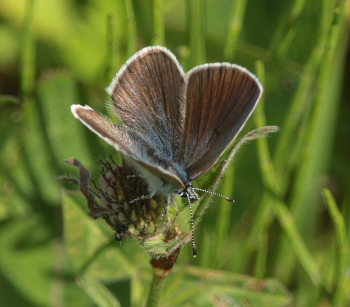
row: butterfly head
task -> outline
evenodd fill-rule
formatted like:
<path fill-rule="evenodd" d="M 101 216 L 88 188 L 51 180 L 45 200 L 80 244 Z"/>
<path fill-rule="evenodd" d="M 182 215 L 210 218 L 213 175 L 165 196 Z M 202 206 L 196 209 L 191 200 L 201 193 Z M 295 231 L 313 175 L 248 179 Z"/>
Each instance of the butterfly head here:
<path fill-rule="evenodd" d="M 192 185 L 190 183 L 186 185 L 185 189 L 182 190 L 177 193 L 181 196 L 180 197 L 188 198 L 191 201 L 195 201 L 199 199 L 199 197 L 197 193 L 195 191 Z"/>

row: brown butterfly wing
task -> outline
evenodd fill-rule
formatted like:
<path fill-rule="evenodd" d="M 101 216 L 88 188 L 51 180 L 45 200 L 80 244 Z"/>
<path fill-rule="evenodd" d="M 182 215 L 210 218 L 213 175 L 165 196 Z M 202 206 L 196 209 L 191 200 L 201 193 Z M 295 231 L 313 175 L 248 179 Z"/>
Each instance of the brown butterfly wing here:
<path fill-rule="evenodd" d="M 176 169 L 174 168 L 173 163 L 165 158 L 159 153 L 157 148 L 150 143 L 136 135 L 132 130 L 125 126 L 116 125 L 112 123 L 106 118 L 100 115 L 91 108 L 87 106 L 76 105 L 72 105 L 71 109 L 74 116 L 79 119 L 82 123 L 112 146 L 118 151 L 122 153 L 125 157 L 148 172 L 179 189 L 184 188 L 183 180 L 180 179 Z"/>
<path fill-rule="evenodd" d="M 161 151 L 164 156 L 172 157 L 179 147 L 181 138 L 182 131 L 180 123 L 183 122 L 185 75 L 173 54 L 165 48 L 161 47 L 148 47 L 143 49 L 131 58 L 120 71 L 108 89 L 118 114 L 122 121 L 136 133 L 150 140 Z"/>
<path fill-rule="evenodd" d="M 262 87 L 255 77 L 245 69 L 235 65 L 224 63 L 219 64 L 209 64 L 196 67 L 188 73 L 188 83 L 186 93 L 186 105 L 184 129 L 181 155 L 185 163 L 184 167 L 189 176 L 190 180 L 194 180 L 203 174 L 215 163 L 242 128 L 254 109 L 262 92 Z"/>

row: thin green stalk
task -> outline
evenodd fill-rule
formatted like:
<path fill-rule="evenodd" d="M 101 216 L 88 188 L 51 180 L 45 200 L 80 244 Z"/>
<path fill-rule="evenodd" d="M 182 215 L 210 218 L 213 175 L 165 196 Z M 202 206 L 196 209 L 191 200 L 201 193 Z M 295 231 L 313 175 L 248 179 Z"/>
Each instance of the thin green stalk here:
<path fill-rule="evenodd" d="M 272 206 L 271 208 L 274 212 L 289 240 L 289 242 L 292 246 L 302 266 L 314 284 L 318 285 L 321 279 L 317 266 L 302 239 L 297 229 L 293 218 L 285 204 L 280 200 L 278 199 L 280 194 L 279 181 L 273 166 L 270 155 L 266 138 L 258 139 L 258 151 L 262 175 L 265 184 L 268 190 L 275 193 L 275 197 L 271 197 Z M 265 121 L 263 109 L 263 100 L 256 113 L 255 120 L 257 125 L 264 125 Z M 264 67 L 262 62 L 258 62 L 257 67 L 258 75 L 261 80 L 264 80 Z M 268 225 L 267 220 L 267 216 L 265 215 L 266 221 L 263 221 L 262 225 Z"/>
<path fill-rule="evenodd" d="M 271 191 L 277 195 L 280 195 L 281 193 L 280 181 L 276 173 L 274 168 L 269 150 L 268 144 L 268 140 L 265 138 L 261 138 L 257 140 L 258 152 L 260 160 L 260 165 L 262 174 L 264 178 L 265 184 Z M 262 96 L 254 116 L 255 124 L 257 127 L 266 126 L 266 121 L 264 109 L 264 96 Z M 262 61 L 256 61 L 256 69 L 258 77 L 263 84 L 265 84 L 265 69 L 264 65 Z"/>
<path fill-rule="evenodd" d="M 295 253 L 295 255 L 298 259 L 308 276 L 315 286 L 320 286 L 322 282 L 320 272 L 318 268 L 316 263 L 312 257 L 303 240 L 297 228 L 293 217 L 288 209 L 285 204 L 277 200 L 275 200 L 273 207 L 274 211 L 284 231 L 288 238 L 288 242 L 291 246 Z M 279 265 L 283 266 L 282 261 Z"/>
<path fill-rule="evenodd" d="M 288 238 L 288 242 L 291 246 L 294 251 L 296 256 L 309 277 L 315 285 L 319 285 L 321 283 L 321 279 L 319 271 L 317 266 L 305 244 L 298 230 L 294 221 L 293 217 L 285 204 L 281 201 L 274 197 L 270 197 L 269 200 L 272 203 L 270 208 L 274 213 L 281 226 Z M 256 231 L 255 234 L 266 232 L 267 228 L 269 225 L 271 220 L 268 214 L 269 210 L 262 210 L 266 214 L 262 215 L 263 219 L 258 225 L 266 226 L 262 229 L 255 228 Z M 264 174 L 264 170 L 262 167 L 263 176 L 266 185 L 273 191 L 273 187 L 269 186 L 269 176 Z M 264 156 L 263 152 L 260 148 L 259 153 L 260 165 L 267 164 L 263 162 Z M 276 177 L 271 177 L 274 178 L 271 182 L 276 182 Z M 263 207 L 267 205 L 262 202 Z"/>
<path fill-rule="evenodd" d="M 325 10 L 321 18 L 321 28 L 318 37 L 318 41 L 313 50 L 302 73 L 300 81 L 287 116 L 282 126 L 283 128 L 283 137 L 280 138 L 277 146 L 274 160 L 276 164 L 277 169 L 281 170 L 285 175 L 286 171 L 286 165 L 289 161 L 285 157 L 289 155 L 290 152 L 294 151 L 295 135 L 302 135 L 298 133 L 298 129 L 301 119 L 307 114 L 305 111 L 305 107 L 310 105 L 310 101 L 312 101 L 314 93 L 313 87 L 316 81 L 317 76 L 317 72 L 323 60 L 324 53 L 329 33 L 330 25 L 327 21 L 329 18 L 329 11 Z"/>
<path fill-rule="evenodd" d="M 20 61 L 20 86 L 22 95 L 25 97 L 31 94 L 34 88 L 35 80 L 35 54 L 36 48 L 35 44 L 34 21 L 34 10 L 35 0 L 27 0 L 27 4 L 26 8 L 23 29 L 24 27 L 21 46 Z"/>
<path fill-rule="evenodd" d="M 155 273 L 153 273 L 152 281 L 151 285 L 146 304 L 145 306 L 148 307 L 154 307 L 158 306 L 162 290 L 164 284 L 165 278 L 159 276 Z"/>
<path fill-rule="evenodd" d="M 191 52 L 190 61 L 190 66 L 194 66 L 205 63 L 206 59 L 205 44 L 205 31 L 204 8 L 204 0 L 193 0 L 187 2 L 187 21 L 189 29 L 190 38 L 190 48 Z"/>
<path fill-rule="evenodd" d="M 257 219 L 254 224 L 249 236 L 244 245 L 240 247 L 241 252 L 236 257 L 234 270 L 244 267 L 249 258 L 248 256 L 255 246 L 260 234 L 266 232 L 267 227 L 272 223 L 271 211 L 274 213 L 282 228 L 285 234 L 288 238 L 288 242 L 292 248 L 301 265 L 311 280 L 315 285 L 319 285 L 321 281 L 320 273 L 318 268 L 310 253 L 302 239 L 299 233 L 292 216 L 285 204 L 275 198 L 270 193 L 270 195 L 265 194 L 260 207 L 261 213 L 257 215 Z"/>
<path fill-rule="evenodd" d="M 291 205 L 291 210 L 300 233 L 306 241 L 313 235 L 316 225 L 316 220 L 318 209 L 315 199 L 317 195 L 316 179 L 322 171 L 322 167 L 327 162 L 327 158 L 329 147 L 330 134 L 333 128 L 337 104 L 335 97 L 339 92 L 336 88 L 340 81 L 334 81 L 335 78 L 340 78 L 341 74 L 342 60 L 343 56 L 335 56 L 335 52 L 341 54 L 344 49 L 339 43 L 339 39 L 344 36 L 344 26 L 340 24 L 337 16 L 341 11 L 344 16 L 343 11 L 338 7 L 333 7 L 333 13 L 332 22 L 323 22 L 323 27 L 328 30 L 325 36 L 327 38 L 325 42 L 321 39 L 323 50 L 319 49 L 314 50 L 321 53 L 322 59 L 317 57 L 319 67 L 315 70 L 316 88 L 312 92 L 316 94 L 313 109 L 310 117 L 306 136 L 303 149 L 300 153 L 300 157 L 295 176 L 295 185 L 290 193 Z M 289 243 L 281 236 L 278 245 L 278 255 L 274 264 L 278 275 L 285 279 L 291 278 L 292 276 L 295 258 L 290 256 L 290 248 Z M 295 134 L 299 135 L 300 132 L 294 131 L 294 132 L 289 131 L 289 141 L 292 146 L 295 142 Z M 323 19 L 328 20 L 327 10 L 325 9 Z M 323 1 L 326 9 L 329 8 L 328 0 Z M 288 150 L 284 155 L 288 157 Z M 339 7 L 342 4 L 338 2 Z"/>
<path fill-rule="evenodd" d="M 235 256 L 235 260 L 232 267 L 232 271 L 237 272 L 243 272 L 250 258 L 250 256 L 255 249 L 257 245 L 257 241 L 260 234 L 266 232 L 269 227 L 273 221 L 274 218 L 272 210 L 272 196 L 265 192 L 262 197 L 260 204 L 255 215 L 254 222 L 250 230 L 247 238 L 243 241 L 238 250 Z"/>
<path fill-rule="evenodd" d="M 224 52 L 224 56 L 225 60 L 229 61 L 233 59 L 239 34 L 240 34 L 242 26 L 245 13 L 246 6 L 247 0 L 238 0 L 237 1 L 233 1 L 233 5 L 230 19 L 228 25 L 228 32 L 225 45 Z"/>
<path fill-rule="evenodd" d="M 306 1 L 304 0 L 298 0 L 291 3 L 293 4 L 292 8 L 288 8 L 288 16 L 282 16 L 281 22 L 278 23 L 278 27 L 270 49 L 272 51 L 273 55 L 278 57 L 283 58 L 287 52 L 295 36 L 296 32 L 296 25 L 305 5 Z"/>
<path fill-rule="evenodd" d="M 266 232 L 261 232 L 258 237 L 258 247 L 257 254 L 254 271 L 254 276 L 257 278 L 261 279 L 265 278 L 266 266 L 268 250 L 268 236 Z"/>
<path fill-rule="evenodd" d="M 117 1 L 114 5 L 116 6 L 115 13 L 107 15 L 106 22 L 106 50 L 105 75 L 104 74 L 105 80 L 104 87 L 107 87 L 111 82 L 116 73 L 123 63 L 122 50 L 122 46 L 124 46 L 124 42 L 130 43 L 127 31 L 125 31 L 126 4 L 121 1 Z M 118 122 L 120 121 L 113 109 L 114 108 L 106 108 L 108 115 L 113 121 Z M 105 101 L 109 102 L 111 98 L 105 90 Z M 131 51 L 132 51 L 133 47 L 127 49 Z M 130 56 L 131 52 L 127 54 Z"/>
<path fill-rule="evenodd" d="M 118 15 L 116 19 L 113 14 L 108 14 L 106 20 L 106 47 L 107 53 L 104 79 L 105 83 L 105 87 L 109 85 L 113 79 L 117 70 L 121 63 L 120 54 L 119 48 L 117 49 L 117 43 L 120 46 L 121 35 L 116 31 L 116 22 L 119 17 Z M 110 118 L 111 118 L 118 123 L 119 118 L 116 118 L 116 114 L 112 108 L 106 108 L 107 111 Z M 105 100 L 110 103 L 111 98 L 105 90 Z"/>
<path fill-rule="evenodd" d="M 110 13 L 107 17 L 106 23 L 107 49 L 107 57 L 105 72 L 105 81 L 107 85 L 112 79 L 116 70 L 117 66 L 116 61 L 117 63 L 116 52 L 116 42 L 115 23 L 114 16 Z"/>
<path fill-rule="evenodd" d="M 126 27 L 126 31 L 127 35 L 126 36 L 127 48 L 127 52 L 128 56 L 132 55 L 136 50 L 137 42 L 137 31 L 135 17 L 132 1 L 130 0 L 124 0 L 126 13 L 127 22 Z"/>
<path fill-rule="evenodd" d="M 257 240 L 258 247 L 256 264 L 255 269 L 255 276 L 259 278 L 263 278 L 266 270 L 267 247 L 268 237 L 268 228 L 272 220 L 268 213 L 271 212 L 272 207 L 268 206 L 262 200 L 261 204 L 262 214 L 259 218 L 263 218 L 256 234 L 258 235 Z M 265 138 L 261 138 L 257 140 L 258 152 L 260 159 L 260 165 L 266 187 L 268 187 L 274 194 L 279 195 L 280 191 L 279 181 L 273 167 L 269 151 L 267 139 Z M 257 127 L 266 126 L 266 121 L 264 109 L 264 96 L 263 96 L 255 113 L 254 119 Z M 262 84 L 265 84 L 265 67 L 263 61 L 256 61 L 256 67 L 257 75 Z"/>
<path fill-rule="evenodd" d="M 165 36 L 164 34 L 165 30 L 164 25 L 164 17 L 163 4 L 163 0 L 154 0 L 153 3 L 153 29 L 154 33 L 153 38 L 153 44 L 156 45 L 164 45 Z"/>
<path fill-rule="evenodd" d="M 283 129 L 283 137 L 280 138 L 275 151 L 274 161 L 277 168 L 287 175 L 289 170 L 288 165 L 289 161 L 285 158 L 293 151 L 292 147 L 295 143 L 295 136 L 298 130 L 301 121 L 308 113 L 304 111 L 310 104 L 312 100 L 313 88 L 315 81 L 317 70 L 322 57 L 322 50 L 324 50 L 324 38 L 322 38 L 320 43 L 314 49 L 302 73 L 298 88 L 297 88 L 286 118 L 282 125 Z M 299 138 L 304 136 L 298 133 Z"/>
<path fill-rule="evenodd" d="M 216 240 L 215 241 L 215 245 L 217 246 L 216 251 L 216 255 L 218 256 L 214 258 L 220 261 L 223 259 L 222 254 L 226 249 L 226 246 L 228 242 L 228 238 L 229 228 L 231 220 L 232 203 L 227 202 L 224 198 L 217 202 L 217 207 L 218 213 L 216 219 L 216 227 L 217 229 L 215 233 Z M 232 166 L 227 169 L 224 180 L 222 182 L 222 191 L 223 195 L 228 195 L 226 196 L 232 197 L 233 193 L 234 181 L 234 169 Z M 213 243 L 207 242 L 209 245 L 213 245 Z"/>
<path fill-rule="evenodd" d="M 246 265 L 249 258 L 247 255 L 251 254 L 256 246 L 258 238 L 262 233 L 266 233 L 273 220 L 272 211 L 272 205 L 271 207 L 272 200 L 269 193 L 265 192 L 262 198 L 251 229 L 247 238 L 240 247 L 239 251 L 234 264 L 233 271 L 242 271 Z M 260 159 L 260 166 L 264 181 L 266 181 L 265 185 L 277 194 L 278 185 L 278 181 L 275 174 L 269 152 L 267 141 L 264 137 L 257 140 L 258 151 Z M 256 127 L 261 127 L 266 125 L 266 120 L 264 110 L 264 95 L 263 95 L 255 112 L 253 117 Z M 257 61 L 256 66 L 257 76 L 261 83 L 265 86 L 265 72 L 264 63 L 261 61 Z"/>
<path fill-rule="evenodd" d="M 131 278 L 131 283 L 130 281 L 132 291 L 131 292 L 131 299 L 130 297 L 131 304 L 129 305 L 134 306 L 139 306 L 143 304 L 145 299 L 146 294 L 145 293 L 145 288 L 143 283 L 142 276 L 139 274 L 133 274 Z"/>
<path fill-rule="evenodd" d="M 18 97 L 17 96 L 9 95 L 0 95 L 0 107 L 1 105 L 12 104 L 18 104 L 20 102 Z"/>
<path fill-rule="evenodd" d="M 317 209 L 317 204 L 314 200 L 316 196 L 314 177 L 317 177 L 321 170 L 319 168 L 326 162 L 328 146 L 327 146 L 335 119 L 335 115 L 337 104 L 336 94 L 340 91 L 336 88 L 340 82 L 334 82 L 335 77 L 340 78 L 342 67 L 342 59 L 344 54 L 345 46 L 341 40 L 344 34 L 344 28 L 345 22 L 341 24 L 341 20 L 337 19 L 339 8 L 335 7 L 334 10 L 333 23 L 327 36 L 329 38 L 325 48 L 325 53 L 317 82 L 317 88 L 315 100 L 315 106 L 310 121 L 304 154 L 301 160 L 295 179 L 296 184 L 291 194 L 291 211 L 300 230 L 304 237 L 311 235 L 314 227 Z M 279 246 L 281 246 L 278 263 L 285 263 L 285 258 L 288 253 L 288 247 L 286 241 Z M 294 260 L 289 256 L 289 261 Z M 332 83 L 329 78 L 332 78 Z"/>
<path fill-rule="evenodd" d="M 77 284 L 83 289 L 88 297 L 93 301 L 95 306 L 112 307 L 120 307 L 121 305 L 119 301 L 102 282 L 88 274 L 80 276 L 77 280 Z M 59 306 L 63 306 L 63 304 Z"/>
<path fill-rule="evenodd" d="M 350 250 L 349 245 L 349 241 L 347 236 L 346 227 L 343 215 L 339 210 L 337 205 L 331 193 L 328 189 L 323 189 L 323 196 L 334 225 L 335 229 L 336 239 L 336 267 L 334 277 L 334 284 L 333 286 L 335 290 L 334 299 L 334 306 L 345 306 L 347 299 L 347 293 L 350 286 L 350 278 L 346 271 L 349 264 L 349 254 Z"/>

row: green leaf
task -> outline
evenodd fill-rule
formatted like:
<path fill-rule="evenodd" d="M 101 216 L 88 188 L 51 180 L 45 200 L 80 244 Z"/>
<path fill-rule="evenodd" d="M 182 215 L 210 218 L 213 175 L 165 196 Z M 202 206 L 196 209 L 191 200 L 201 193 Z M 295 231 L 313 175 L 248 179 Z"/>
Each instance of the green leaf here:
<path fill-rule="evenodd" d="M 77 282 L 81 288 L 83 288 L 86 293 L 97 306 L 102 307 L 116 307 L 121 306 L 121 305 L 116 297 L 99 281 L 88 275 L 85 275 L 78 278 Z"/>
<path fill-rule="evenodd" d="M 72 104 L 83 104 L 88 103 L 79 101 L 77 89 L 77 85 L 68 72 L 64 71 L 54 71 L 41 78 L 38 88 L 38 95 L 40 103 L 38 112 L 41 113 L 42 127 L 44 134 L 43 140 L 47 146 L 52 159 L 59 163 L 71 157 L 77 157 L 89 168 L 93 167 L 93 159 L 97 153 L 88 146 L 87 136 L 91 137 L 94 143 L 93 148 L 98 148 L 100 143 L 98 138 L 92 135 L 88 134 L 86 129 L 78 120 L 73 117 L 70 108 Z"/>
<path fill-rule="evenodd" d="M 75 269 L 80 272 L 89 272 L 92 276 L 104 279 L 120 279 L 129 277 L 134 273 L 137 268 L 124 256 L 122 252 L 115 247 L 116 243 L 112 241 L 113 235 L 111 231 L 109 238 L 97 222 L 88 216 L 77 202 L 69 193 L 63 191 L 62 196 L 63 209 L 64 227 L 64 239 L 68 255 Z"/>
<path fill-rule="evenodd" d="M 0 133 L 2 136 L 0 139 L 0 161 L 3 161 L 0 165 L 0 220 L 4 220 L 14 215 L 28 206 L 27 200 L 23 200 L 22 195 L 16 190 L 16 185 L 13 181 L 14 177 L 14 173 L 18 172 L 23 178 L 23 169 L 19 162 L 21 161 L 19 152 L 20 148 L 20 145 L 18 141 L 18 133 L 19 127 L 18 122 L 21 117 L 20 109 L 18 104 L 8 103 L 0 104 L 0 112 L 2 116 L 2 120 L 0 122 Z M 27 184 L 25 188 L 30 188 Z"/>
<path fill-rule="evenodd" d="M 57 161 L 53 152 L 52 147 L 48 144 L 46 134 L 46 128 L 43 124 L 41 115 L 38 111 L 38 101 L 29 98 L 22 106 L 21 115 L 23 118 L 18 128 L 18 134 L 17 138 L 19 151 L 9 158 L 17 162 L 10 175 L 16 183 L 18 190 L 28 198 L 32 198 L 32 202 L 28 202 L 32 208 L 38 206 L 42 203 L 53 205 L 58 205 L 58 184 L 54 177 L 58 172 Z"/>
<path fill-rule="evenodd" d="M 336 247 L 336 267 L 334 277 L 334 285 L 335 291 L 334 302 L 334 306 L 345 306 L 349 300 L 349 292 L 350 280 L 349 275 L 347 271 L 350 263 L 349 258 L 349 242 L 346 230 L 345 222 L 344 217 L 339 209 L 337 204 L 332 194 L 328 189 L 323 189 L 323 196 L 330 214 L 333 221 L 336 237 L 335 235 Z"/>
<path fill-rule="evenodd" d="M 40 220 L 28 215 L 26 219 L 22 219 L 14 220 L 10 223 L 2 224 L 0 230 L 0 276 L 0 294 L 2 306 L 10 306 L 10 302 L 13 302 L 13 297 L 20 301 L 27 306 L 48 306 L 50 301 L 51 290 L 53 279 L 51 274 L 53 266 L 53 262 L 54 256 L 51 242 L 43 244 L 29 247 L 23 246 L 25 242 L 22 245 L 19 239 L 40 236 L 46 234 L 47 229 L 42 227 Z"/>

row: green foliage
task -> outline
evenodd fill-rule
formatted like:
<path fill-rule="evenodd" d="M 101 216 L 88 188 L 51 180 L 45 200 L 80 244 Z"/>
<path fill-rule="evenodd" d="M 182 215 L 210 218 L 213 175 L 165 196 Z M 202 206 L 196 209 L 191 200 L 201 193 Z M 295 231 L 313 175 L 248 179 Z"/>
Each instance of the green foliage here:
<path fill-rule="evenodd" d="M 100 282 L 89 276 L 83 276 L 76 282 L 84 289 L 86 293 L 92 300 L 97 306 L 113 307 L 117 307 L 121 306 L 119 302 L 113 294 Z"/>
<path fill-rule="evenodd" d="M 214 189 L 236 200 L 235 204 L 204 194 L 196 205 L 196 240 L 199 256 L 193 260 L 188 245 L 183 248 L 172 273 L 163 281 L 159 298 L 161 306 L 341 306 L 350 305 L 349 250 L 350 211 L 349 206 L 349 133 L 347 100 L 350 90 L 341 86 L 346 83 L 348 34 L 349 4 L 346 0 L 296 1 L 195 0 L 191 1 L 168 0 L 140 1 L 131 0 L 51 1 L 30 0 L 24 1 L 2 0 L 0 12 L 0 159 L 0 306 L 142 306 L 151 284 L 151 270 L 148 257 L 136 243 L 125 240 L 119 244 L 113 240 L 113 233 L 102 221 L 90 219 L 84 198 L 69 185 L 55 179 L 61 175 L 77 176 L 77 170 L 62 163 L 69 157 L 79 158 L 96 178 L 101 165 L 98 160 L 114 153 L 112 148 L 85 129 L 70 113 L 70 104 L 88 104 L 104 113 L 105 88 L 125 60 L 140 48 L 153 44 L 163 44 L 175 53 L 186 70 L 205 62 L 235 62 L 254 71 L 264 86 L 264 96 L 243 134 L 261 126 L 278 125 L 280 131 L 246 145 L 231 159 L 235 148 L 231 147 L 220 162 L 205 176 L 193 184 L 201 188 Z M 188 227 L 189 209 L 185 205 L 181 215 L 184 225 Z"/>

